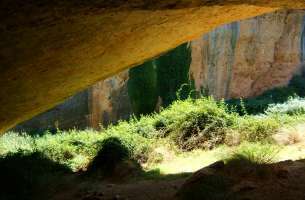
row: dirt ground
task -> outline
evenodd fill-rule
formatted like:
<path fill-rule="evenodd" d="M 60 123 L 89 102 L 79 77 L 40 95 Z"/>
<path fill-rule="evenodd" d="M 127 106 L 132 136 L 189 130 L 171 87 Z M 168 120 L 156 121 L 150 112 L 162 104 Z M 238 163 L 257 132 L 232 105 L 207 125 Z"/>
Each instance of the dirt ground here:
<path fill-rule="evenodd" d="M 93 183 L 87 182 L 82 183 L 74 188 L 62 191 L 53 198 L 51 199 L 58 200 L 120 200 L 168 200 L 172 198 L 180 187 L 185 182 L 185 178 L 181 178 L 174 180 L 147 180 L 135 181 L 118 184 L 119 183 L 103 182 L 97 182 L 97 181 Z"/>
<path fill-rule="evenodd" d="M 132 179 L 121 183 L 111 181 L 87 180 L 72 177 L 69 185 L 59 189 L 51 199 L 58 200 L 146 200 L 167 200 L 176 199 L 177 192 L 183 188 L 189 188 L 196 187 L 197 183 L 202 182 L 210 176 L 218 175 L 223 176 L 231 180 L 227 194 L 234 194 L 234 199 L 247 200 L 305 200 L 305 160 L 298 161 L 286 161 L 274 164 L 267 165 L 263 167 L 266 174 L 260 175 L 254 174 L 251 170 L 249 171 L 242 169 L 237 172 L 224 166 L 218 167 L 213 166 L 204 168 L 187 177 L 178 176 L 173 178 L 150 179 Z M 201 199 L 192 197 L 192 200 Z M 226 199 L 231 199 L 233 198 L 223 198 Z"/>

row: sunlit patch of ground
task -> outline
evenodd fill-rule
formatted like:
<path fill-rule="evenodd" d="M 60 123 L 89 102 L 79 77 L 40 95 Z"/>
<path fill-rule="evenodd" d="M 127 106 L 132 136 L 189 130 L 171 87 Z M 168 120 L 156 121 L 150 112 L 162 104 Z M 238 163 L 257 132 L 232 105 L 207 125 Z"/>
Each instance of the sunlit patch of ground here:
<path fill-rule="evenodd" d="M 173 154 L 173 156 L 169 159 L 162 161 L 161 163 L 155 164 L 149 167 L 151 169 L 159 169 L 162 174 L 174 174 L 186 172 L 193 172 L 198 170 L 215 162 L 220 159 L 219 158 L 219 154 L 222 148 L 217 148 L 217 149 L 209 151 L 199 150 L 195 150 L 191 152 L 187 152 L 178 154 Z"/>
<path fill-rule="evenodd" d="M 278 157 L 278 161 L 293 160 L 293 161 L 296 160 L 305 159 L 305 143 L 300 143 L 302 144 L 297 144 L 286 146 L 284 146 L 282 150 L 279 153 Z"/>
<path fill-rule="evenodd" d="M 166 154 L 172 156 L 167 156 L 162 162 L 148 166 L 146 166 L 146 170 L 156 170 L 156 169 L 160 170 L 160 173 L 165 175 L 170 174 L 176 174 L 190 172 L 194 172 L 200 169 L 210 165 L 220 160 L 230 154 L 236 147 L 221 146 L 213 150 L 195 150 L 190 152 L 178 153 L 177 154 L 168 149 L 163 148 L 163 153 L 167 150 Z M 289 160 L 296 160 L 305 159 L 305 142 L 303 143 L 299 143 L 285 146 L 283 145 L 272 145 L 279 150 L 274 156 L 274 162 L 284 161 Z"/>

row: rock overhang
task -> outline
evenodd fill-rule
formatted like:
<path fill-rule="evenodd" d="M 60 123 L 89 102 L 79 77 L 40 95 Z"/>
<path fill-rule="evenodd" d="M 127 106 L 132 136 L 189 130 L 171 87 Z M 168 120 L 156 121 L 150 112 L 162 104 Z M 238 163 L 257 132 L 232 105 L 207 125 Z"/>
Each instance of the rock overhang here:
<path fill-rule="evenodd" d="M 108 0 L 72 1 L 52 1 L 48 0 L 36 1 L 5 0 L 0 3 L 1 9 L 0 20 L 1 24 L 0 41 L 0 104 L 0 128 L 1 132 L 54 106 L 70 96 L 96 82 L 147 60 L 213 29 L 218 26 L 230 22 L 252 17 L 280 9 L 305 9 L 305 0 L 277 0 L 273 1 L 265 0 L 179 0 L 122 0 L 112 1 Z"/>

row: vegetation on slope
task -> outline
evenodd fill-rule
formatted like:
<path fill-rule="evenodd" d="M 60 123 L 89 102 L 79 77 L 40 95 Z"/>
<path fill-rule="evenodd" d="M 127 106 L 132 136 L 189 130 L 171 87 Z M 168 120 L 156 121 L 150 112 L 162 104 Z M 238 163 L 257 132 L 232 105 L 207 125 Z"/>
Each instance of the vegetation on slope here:
<path fill-rule="evenodd" d="M 48 178 L 42 178 L 41 173 L 54 179 L 64 172 L 80 172 L 97 168 L 110 172 L 117 163 L 127 159 L 151 166 L 162 161 L 163 157 L 155 149 L 161 146 L 167 146 L 177 153 L 189 152 L 197 149 L 208 150 L 225 145 L 234 147 L 247 142 L 255 144 L 272 144 L 278 141 L 279 137 L 274 136 L 284 133 L 283 127 L 290 127 L 304 122 L 305 118 L 304 107 L 304 99 L 298 97 L 283 103 L 269 105 L 265 112 L 255 115 L 240 115 L 231 105 L 227 105 L 224 101 L 216 101 L 211 97 L 203 97 L 199 99 L 178 100 L 159 113 L 133 118 L 128 121 L 122 121 L 101 131 L 88 130 L 82 131 L 77 130 L 59 131 L 55 134 L 48 132 L 35 136 L 24 133 L 7 133 L 0 138 L 0 147 L 1 177 L 8 181 L 8 188 L 1 193 L 0 197 L 10 194 L 9 189 L 17 181 L 19 185 L 19 195 L 28 195 L 35 188 L 48 182 Z M 296 135 L 286 132 L 289 137 L 285 138 L 285 145 L 300 141 Z M 249 152 L 243 151 L 235 157 L 246 157 Z M 257 160 L 255 153 L 246 159 Z M 244 109 L 248 109 L 248 104 L 244 104 Z M 282 135 L 279 139 L 284 140 Z M 9 169 L 9 174 L 5 172 Z M 44 163 L 52 163 L 51 165 Z"/>
<path fill-rule="evenodd" d="M 25 133 L 21 134 L 15 133 L 8 133 L 0 138 L 0 154 L 2 157 L 20 152 L 31 153 L 39 152 L 48 158 L 69 168 L 74 171 L 84 169 L 96 155 L 103 145 L 103 141 L 109 138 L 117 138 L 123 145 L 127 147 L 130 153 L 130 157 L 141 162 L 146 162 L 153 147 L 160 140 L 165 140 L 175 145 L 179 149 L 183 151 L 187 151 L 195 149 L 211 149 L 221 144 L 236 145 L 243 141 L 256 142 L 272 142 L 272 136 L 284 126 L 294 125 L 305 121 L 305 114 L 302 112 L 291 112 L 278 114 L 275 110 L 279 106 L 279 111 L 292 109 L 295 110 L 295 106 L 291 108 L 290 101 L 285 104 L 281 104 L 277 106 L 271 105 L 273 112 L 268 112 L 257 115 L 249 115 L 241 116 L 229 109 L 223 101 L 219 102 L 210 97 L 205 98 L 195 99 L 179 100 L 157 114 L 143 116 L 139 119 L 133 118 L 129 121 L 122 121 L 115 125 L 101 131 L 88 130 L 82 131 L 75 130 L 65 131 L 58 131 L 55 135 L 48 132 L 39 136 L 32 136 Z M 303 107 L 303 99 L 297 98 L 292 101 L 302 102 L 296 105 Z"/>

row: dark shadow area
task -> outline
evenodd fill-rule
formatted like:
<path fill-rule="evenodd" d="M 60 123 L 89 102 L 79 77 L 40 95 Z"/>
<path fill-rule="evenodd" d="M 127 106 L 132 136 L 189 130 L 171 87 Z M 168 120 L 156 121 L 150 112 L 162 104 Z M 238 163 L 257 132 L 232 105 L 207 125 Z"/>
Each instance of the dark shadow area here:
<path fill-rule="evenodd" d="M 8 18 L 8 16 L 21 15 L 27 16 L 31 19 L 39 19 L 37 20 L 29 20 L 29 25 L 38 25 L 54 23 L 54 20 L 60 19 L 68 15 L 73 15 L 81 12 L 89 14 L 92 14 L 105 11 L 105 9 L 135 10 L 164 10 L 173 9 L 194 8 L 202 6 L 212 7 L 213 6 L 227 6 L 238 5 L 261 6 L 265 6 L 272 7 L 287 6 L 287 2 L 273 3 L 264 1 L 240 0 L 189 0 L 191 1 L 183 0 L 108 0 L 38 0 L 30 0 L 26 1 L 22 0 L 2 0 L 0 3 L 0 21 L 4 21 L 8 22 L 8 30 L 14 27 L 17 24 L 11 24 L 12 20 Z"/>
<path fill-rule="evenodd" d="M 102 9 L 103 8 L 119 8 L 149 10 L 177 9 L 188 8 L 203 6 L 212 6 L 239 5 L 243 4 L 259 6 L 266 6 L 266 1 L 262 1 L 242 0 L 244 1 L 236 0 L 183 0 L 145 0 L 56 0 L 58 1 L 50 0 L 42 0 L 38 1 L 34 0 L 23 1 L 19 0 L 3 0 L 1 4 L 1 8 L 7 7 L 8 8 L 13 8 L 19 10 L 27 8 L 43 8 L 47 7 L 52 8 L 61 7 L 65 7 L 70 10 L 69 7 L 78 8 L 90 7 Z M 284 6 L 288 4 L 284 2 L 277 3 L 277 2 L 272 4 L 268 2 L 268 7 L 278 7 L 279 5 Z"/>
<path fill-rule="evenodd" d="M 99 172 L 103 176 L 112 176 L 114 172 L 116 167 L 124 161 L 130 159 L 131 155 L 130 151 L 129 151 L 128 147 L 125 146 L 119 138 L 113 137 L 111 137 L 101 142 L 100 146 L 102 147 L 89 165 L 88 168 L 87 174 L 91 174 L 95 172 Z"/>
<path fill-rule="evenodd" d="M 47 158 L 42 154 L 38 152 L 32 153 L 19 152 L 15 153 L 12 153 L 0 158 L 0 178 L 1 182 L 0 199 L 3 200 L 27 200 L 34 199 L 38 192 L 40 198 L 46 199 L 48 195 L 47 192 L 52 188 L 52 184 L 56 183 L 61 181 L 61 175 L 71 173 L 71 171 L 66 167 Z"/>
<path fill-rule="evenodd" d="M 177 199 L 182 200 L 192 199 L 193 200 L 260 200 L 264 199 L 273 200 L 300 200 L 305 198 L 305 160 L 293 161 L 287 161 L 270 164 L 259 164 L 251 161 L 244 157 L 239 157 L 229 161 L 225 164 L 222 162 L 218 162 L 200 170 L 192 175 L 182 186 L 176 196 Z"/>
<path fill-rule="evenodd" d="M 102 142 L 100 150 L 89 166 L 87 172 L 72 174 L 68 168 L 45 157 L 40 153 L 33 153 L 19 152 L 0 158 L 0 173 L 1 183 L 0 199 L 10 200 L 51 199 L 63 199 L 57 197 L 64 194 L 64 199 L 82 200 L 87 199 L 115 199 L 119 193 L 121 199 L 127 198 L 131 200 L 149 199 L 160 200 L 186 200 L 190 199 L 195 200 L 260 200 L 264 199 L 273 200 L 302 200 L 305 196 L 305 160 L 270 163 L 264 154 L 254 157 L 250 154 L 235 154 L 224 161 L 217 162 L 194 173 L 162 174 L 158 169 L 146 171 L 136 161 L 132 160 L 129 148 L 119 138 L 111 137 Z M 65 181 L 69 176 L 73 178 L 69 181 Z M 273 156 L 268 154 L 268 158 Z"/>

